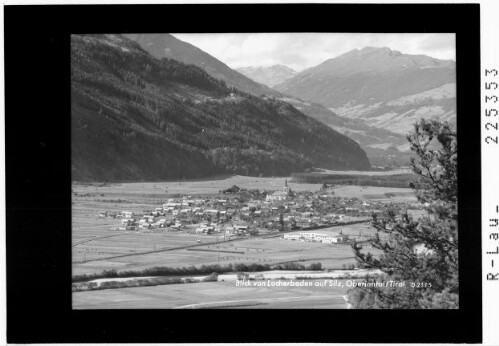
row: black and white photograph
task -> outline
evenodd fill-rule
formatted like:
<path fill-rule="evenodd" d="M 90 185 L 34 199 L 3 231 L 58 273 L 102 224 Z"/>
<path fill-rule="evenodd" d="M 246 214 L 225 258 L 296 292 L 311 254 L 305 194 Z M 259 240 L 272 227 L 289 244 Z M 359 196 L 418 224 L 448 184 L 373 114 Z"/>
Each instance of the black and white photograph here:
<path fill-rule="evenodd" d="M 6 299 L 7 343 L 118 343 L 217 344 L 228 343 L 346 343 L 494 343 L 494 294 L 497 290 L 499 196 L 497 192 L 497 114 L 499 67 L 488 57 L 491 9 L 482 2 L 466 4 L 338 3 L 230 3 L 219 0 L 209 3 L 192 3 L 110 4 L 6 5 L 4 11 L 5 132 L 5 184 L 0 183 L 5 188 Z"/>
<path fill-rule="evenodd" d="M 150 34 L 80 34 L 71 36 L 72 308 L 76 309 L 459 309 L 457 178 L 456 88 L 455 34 L 251 33 L 192 34 Z"/>

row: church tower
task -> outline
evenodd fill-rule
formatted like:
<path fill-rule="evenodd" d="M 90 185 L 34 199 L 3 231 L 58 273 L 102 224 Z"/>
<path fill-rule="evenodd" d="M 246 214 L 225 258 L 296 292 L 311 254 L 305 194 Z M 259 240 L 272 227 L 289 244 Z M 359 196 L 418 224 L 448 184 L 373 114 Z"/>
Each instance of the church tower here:
<path fill-rule="evenodd" d="M 290 190 L 288 186 L 287 179 L 285 181 L 283 190 L 286 195 L 289 195 L 290 194 Z"/>

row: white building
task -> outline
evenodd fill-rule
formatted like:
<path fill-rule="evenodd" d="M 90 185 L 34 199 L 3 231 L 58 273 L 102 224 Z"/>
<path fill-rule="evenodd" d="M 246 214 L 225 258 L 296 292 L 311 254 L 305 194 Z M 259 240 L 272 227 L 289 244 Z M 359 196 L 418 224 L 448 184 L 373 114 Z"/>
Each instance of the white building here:
<path fill-rule="evenodd" d="M 324 243 L 328 243 L 330 244 L 337 243 L 342 243 L 344 242 L 344 238 L 342 237 L 337 237 L 331 236 L 321 241 Z"/>
<path fill-rule="evenodd" d="M 332 236 L 325 234 L 321 233 L 307 232 L 302 232 L 301 231 L 300 236 L 308 241 L 313 241 L 327 243 L 331 244 L 332 243 L 340 243 L 344 242 L 344 237 L 340 236 Z"/>
<path fill-rule="evenodd" d="M 134 223 L 135 221 L 135 219 L 129 218 L 125 218 L 121 220 L 121 224 L 126 225 L 130 225 Z"/>
<path fill-rule="evenodd" d="M 306 232 L 303 232 L 299 233 L 300 236 L 305 239 L 310 240 L 314 237 L 315 233 Z"/>
<path fill-rule="evenodd" d="M 285 239 L 292 240 L 297 240 L 301 239 L 301 238 L 300 234 L 286 234 L 282 237 Z"/>
<path fill-rule="evenodd" d="M 238 231 L 233 227 L 226 227 L 225 232 L 226 235 L 233 235 L 237 234 Z"/>

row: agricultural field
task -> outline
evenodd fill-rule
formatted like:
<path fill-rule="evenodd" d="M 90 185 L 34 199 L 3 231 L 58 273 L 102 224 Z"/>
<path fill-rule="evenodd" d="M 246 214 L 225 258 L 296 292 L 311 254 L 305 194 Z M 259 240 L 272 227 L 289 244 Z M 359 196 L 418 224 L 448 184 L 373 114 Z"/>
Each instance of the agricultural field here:
<path fill-rule="evenodd" d="M 295 261 L 301 264 L 307 264 L 321 262 L 326 269 L 336 269 L 341 268 L 343 264 L 351 264 L 355 263 L 354 257 L 351 248 L 345 245 L 340 246 L 336 245 L 319 243 L 295 241 L 283 239 L 280 237 L 266 239 L 256 238 L 238 241 L 233 243 L 223 244 L 220 248 L 229 250 L 234 249 L 243 252 L 242 254 L 226 253 L 221 253 L 221 258 L 236 263 L 268 263 L 272 264 Z"/>
<path fill-rule="evenodd" d="M 73 309 L 165 309 L 172 308 L 181 309 L 226 308 L 295 309 L 299 308 L 346 309 L 348 305 L 344 298 L 347 288 L 343 287 L 316 286 L 308 287 L 274 287 L 270 286 L 258 287 L 252 287 L 236 286 L 235 282 L 216 282 L 181 284 L 147 287 L 124 288 L 73 293 Z M 325 282 L 325 280 L 305 280 L 311 282 L 317 281 Z"/>
<path fill-rule="evenodd" d="M 384 171 L 339 171 L 323 169 L 321 173 L 325 174 L 350 175 L 360 175 L 379 176 L 383 176 L 396 175 L 412 173 L 412 169 L 408 169 L 400 168 L 400 169 Z"/>
<path fill-rule="evenodd" d="M 369 186 L 342 185 L 344 186 L 338 186 L 333 189 L 336 197 L 357 198 L 367 201 L 377 201 L 387 203 L 415 203 L 417 200 L 413 191 L 409 188 L 376 187 Z"/>
<path fill-rule="evenodd" d="M 319 191 L 323 184 L 298 183 L 291 181 L 291 177 L 286 178 L 258 177 L 249 177 L 237 175 L 213 180 L 194 180 L 178 182 L 157 182 L 125 183 L 119 184 L 113 183 L 73 184 L 73 191 L 81 201 L 99 202 L 122 207 L 142 209 L 144 204 L 160 203 L 174 194 L 189 195 L 198 195 L 215 194 L 234 185 L 248 189 L 271 190 L 280 190 L 285 179 L 287 179 L 289 187 L 294 191 Z M 395 201 L 400 197 L 415 197 L 410 188 L 399 188 L 345 185 L 347 186 L 335 186 L 334 191 L 337 196 L 342 197 L 369 199 L 375 199 L 377 194 L 379 199 L 389 199 L 383 194 L 390 193 L 396 194 Z M 373 175 L 387 175 L 387 172 L 368 172 Z M 335 171 L 328 171 L 328 174 L 334 174 Z M 362 172 L 351 171 L 356 174 Z"/>
<path fill-rule="evenodd" d="M 340 269 L 343 265 L 356 264 L 351 248 L 346 245 L 338 245 L 309 242 L 294 241 L 282 239 L 282 235 L 269 238 L 260 237 L 240 238 L 234 241 L 223 242 L 223 237 L 219 237 L 219 243 L 216 236 L 194 235 L 183 232 L 175 233 L 152 233 L 120 232 L 106 231 L 114 236 L 98 238 L 73 247 L 73 275 L 100 272 L 105 269 L 128 270 L 139 270 L 157 266 L 181 267 L 185 266 L 209 264 L 248 263 L 271 264 L 294 261 L 307 265 L 312 263 L 321 262 L 326 269 Z M 337 235 L 340 229 L 346 234 L 356 235 L 360 232 L 367 234 L 371 231 L 366 224 L 358 224 L 319 230 L 315 232 Z M 187 249 L 167 250 L 188 245 L 194 246 Z M 215 242 L 209 245 L 200 244 L 196 241 Z"/>
<path fill-rule="evenodd" d="M 173 182 L 156 182 L 124 183 L 120 184 L 112 183 L 73 183 L 73 191 L 81 195 L 89 194 L 93 197 L 103 200 L 123 199 L 124 200 L 137 200 L 145 201 L 153 199 L 167 199 L 167 194 L 197 195 L 212 194 L 216 194 L 221 190 L 226 189 L 234 185 L 248 189 L 271 190 L 280 190 L 286 177 L 252 177 L 236 175 L 227 177 L 220 177 L 220 179 L 202 180 L 177 181 Z M 318 191 L 322 185 L 320 184 L 306 184 L 290 182 L 291 177 L 287 177 L 290 188 L 295 191 Z"/>

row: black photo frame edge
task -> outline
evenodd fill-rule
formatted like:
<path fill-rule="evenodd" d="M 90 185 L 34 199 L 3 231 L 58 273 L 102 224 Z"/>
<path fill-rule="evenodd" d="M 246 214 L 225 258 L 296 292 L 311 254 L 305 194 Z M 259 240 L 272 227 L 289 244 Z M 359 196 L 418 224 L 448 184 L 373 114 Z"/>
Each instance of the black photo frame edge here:
<path fill-rule="evenodd" d="M 482 339 L 481 255 L 480 130 L 480 10 L 479 4 L 250 4 L 221 4 L 217 5 L 89 5 L 5 6 L 6 186 L 7 303 L 7 337 L 9 343 L 166 342 L 399 342 L 479 343 Z M 71 216 L 70 85 L 69 46 L 71 33 L 112 32 L 302 32 L 424 32 L 456 33 L 458 145 L 459 149 L 460 310 L 375 311 L 367 310 L 221 310 L 197 311 L 153 310 L 79 311 L 71 309 Z"/>

